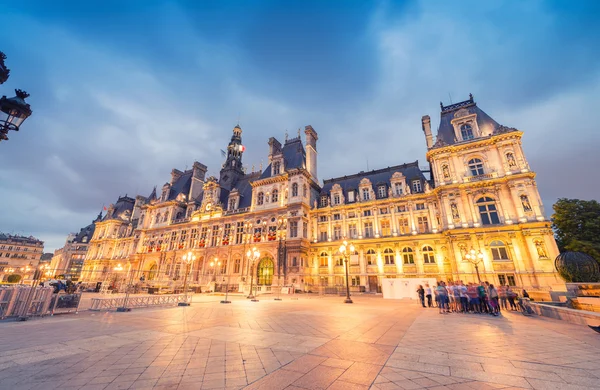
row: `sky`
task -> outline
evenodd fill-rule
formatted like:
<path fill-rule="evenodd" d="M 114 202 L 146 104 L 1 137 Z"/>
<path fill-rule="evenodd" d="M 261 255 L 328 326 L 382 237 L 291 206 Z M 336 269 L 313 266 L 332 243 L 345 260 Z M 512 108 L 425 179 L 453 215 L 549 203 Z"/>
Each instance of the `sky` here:
<path fill-rule="evenodd" d="M 0 50 L 7 54 L 6 66 L 12 70 L 9 80 L 0 87 L 0 94 L 12 97 L 15 87 L 29 92 L 33 115 L 0 146 L 0 232 L 33 236 L 45 241 L 45 252 L 62 247 L 68 234 L 88 225 L 102 209 L 124 195 L 149 195 L 153 188 L 170 180 L 170 170 L 190 168 L 195 160 L 208 165 L 210 174 L 217 175 L 223 160 L 221 155 L 238 120 L 243 130 L 244 163 L 249 170 L 267 160 L 269 137 L 294 136 L 309 123 L 318 133 L 318 174 L 320 180 L 415 161 L 425 166 L 426 143 L 421 127 L 421 115 L 431 115 L 434 134 L 439 123 L 440 105 L 465 100 L 471 92 L 479 106 L 499 123 L 523 130 L 523 148 L 534 172 L 548 217 L 557 198 L 594 199 L 600 191 L 598 146 L 600 139 L 595 113 L 600 102 L 600 1 L 356 1 L 352 0 L 310 1 L 180 1 L 138 0 L 68 1 L 0 0 Z"/>

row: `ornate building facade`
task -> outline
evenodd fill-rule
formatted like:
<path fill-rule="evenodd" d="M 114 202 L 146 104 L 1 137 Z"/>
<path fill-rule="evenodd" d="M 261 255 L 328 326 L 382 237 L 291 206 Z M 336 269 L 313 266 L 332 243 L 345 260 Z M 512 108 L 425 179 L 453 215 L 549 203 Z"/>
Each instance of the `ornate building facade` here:
<path fill-rule="evenodd" d="M 6 234 L 0 233 L 0 281 L 6 281 L 10 275 L 18 275 L 20 280 L 26 282 L 30 282 L 43 254 L 43 250 L 44 242 L 32 236 L 27 237 L 23 236 Z"/>
<path fill-rule="evenodd" d="M 205 285 L 214 281 L 235 290 L 247 291 L 252 278 L 263 292 L 284 284 L 307 290 L 323 286 L 343 286 L 345 282 L 344 261 L 338 249 L 344 239 L 352 241 L 356 249 L 349 262 L 351 284 L 354 290 L 372 292 L 380 290 L 382 278 L 424 277 L 470 281 L 483 280 L 532 288 L 564 286 L 554 270 L 552 259 L 559 253 L 535 183 L 535 173 L 531 171 L 521 147 L 522 131 L 500 125 L 478 107 L 471 95 L 468 101 L 441 107 L 440 123 L 435 144 L 428 115 L 421 118 L 430 169 L 422 169 L 414 162 L 327 180 L 320 185 L 317 174 L 317 132 L 310 126 L 306 126 L 304 144 L 300 136 L 280 142 L 274 138 L 269 139 L 269 165 L 258 172 L 246 173 L 242 163 L 242 128 L 235 126 L 219 178 L 206 176 L 207 167 L 197 162 L 187 171 L 172 170 L 170 181 L 147 197 L 120 197 L 97 225 L 86 257 L 83 279 L 96 281 L 105 280 L 119 263 L 132 279 L 140 277 L 149 283 L 179 283 L 187 271 L 182 255 L 192 251 L 196 257 L 188 275 L 192 284 Z M 254 246 L 261 253 L 255 264 L 245 254 Z"/>

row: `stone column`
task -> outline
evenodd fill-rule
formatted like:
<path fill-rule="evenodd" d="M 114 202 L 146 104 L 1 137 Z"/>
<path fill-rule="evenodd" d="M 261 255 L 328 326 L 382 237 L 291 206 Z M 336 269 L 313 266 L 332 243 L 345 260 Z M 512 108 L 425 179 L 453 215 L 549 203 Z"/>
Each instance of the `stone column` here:
<path fill-rule="evenodd" d="M 414 235 L 417 234 L 417 230 L 416 228 L 414 216 L 413 209 L 414 204 L 411 202 L 409 202 L 407 206 L 409 209 L 409 224 L 411 229 L 411 233 Z"/>
<path fill-rule="evenodd" d="M 395 205 L 391 205 L 390 207 L 391 209 L 390 214 L 391 212 L 391 220 L 392 236 L 396 237 L 399 233 L 395 211 Z"/>
<path fill-rule="evenodd" d="M 375 207 L 372 209 L 373 215 L 374 233 L 374 237 L 379 238 L 380 235 L 379 230 L 380 232 L 379 225 L 379 209 Z"/>

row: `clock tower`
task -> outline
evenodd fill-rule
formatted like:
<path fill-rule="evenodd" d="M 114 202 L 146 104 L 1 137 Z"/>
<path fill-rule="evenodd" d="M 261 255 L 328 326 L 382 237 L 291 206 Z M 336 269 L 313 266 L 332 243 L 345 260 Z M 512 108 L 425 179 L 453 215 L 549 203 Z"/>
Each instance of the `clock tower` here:
<path fill-rule="evenodd" d="M 242 144 L 241 136 L 242 132 L 241 126 L 237 125 L 233 129 L 233 134 L 230 142 L 227 148 L 227 157 L 225 163 L 224 163 L 220 172 L 220 185 L 227 190 L 231 190 L 240 178 L 244 176 L 242 161 L 242 155 L 245 149 L 245 148 Z"/>

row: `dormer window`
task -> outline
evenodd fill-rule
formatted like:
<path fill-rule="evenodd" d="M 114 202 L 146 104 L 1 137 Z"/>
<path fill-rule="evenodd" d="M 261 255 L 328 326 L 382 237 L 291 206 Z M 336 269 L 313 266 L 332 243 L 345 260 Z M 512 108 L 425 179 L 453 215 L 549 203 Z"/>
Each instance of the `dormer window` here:
<path fill-rule="evenodd" d="M 384 198 L 386 195 L 386 186 L 384 185 L 380 185 L 378 188 L 378 197 L 380 198 Z"/>
<path fill-rule="evenodd" d="M 401 196 L 403 194 L 402 183 L 395 183 L 394 186 L 395 193 L 397 196 Z"/>
<path fill-rule="evenodd" d="M 336 194 L 333 195 L 333 204 L 335 205 L 339 205 L 340 203 L 340 195 L 336 193 Z"/>
<path fill-rule="evenodd" d="M 279 175 L 280 173 L 280 169 L 281 165 L 280 162 L 277 162 L 273 163 L 273 175 Z"/>
<path fill-rule="evenodd" d="M 354 202 L 355 200 L 355 192 L 352 190 L 347 193 L 348 197 L 348 201 L 350 202 Z"/>
<path fill-rule="evenodd" d="M 362 191 L 362 199 L 365 200 L 369 200 L 370 196 L 369 198 L 369 189 L 367 188 L 363 188 Z"/>
<path fill-rule="evenodd" d="M 470 124 L 464 124 L 460 127 L 462 140 L 470 140 L 474 138 L 474 135 L 473 130 Z"/>
<path fill-rule="evenodd" d="M 413 192 L 418 193 L 422 192 L 422 188 L 421 181 L 419 180 L 416 180 L 412 181 Z"/>
<path fill-rule="evenodd" d="M 236 199 L 230 199 L 229 202 L 229 210 L 235 210 L 236 203 Z"/>
<path fill-rule="evenodd" d="M 321 196 L 320 204 L 322 208 L 323 207 L 327 206 L 327 196 Z"/>

